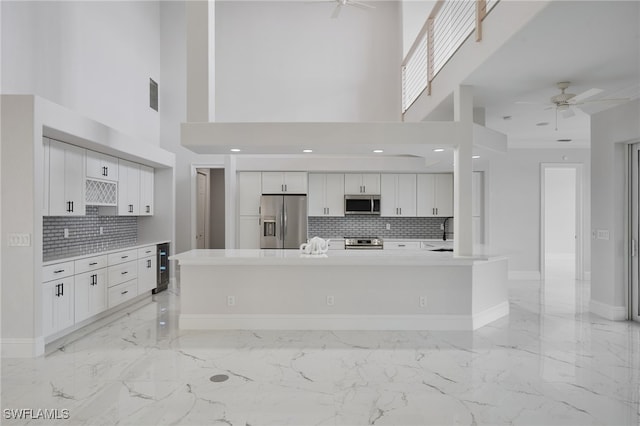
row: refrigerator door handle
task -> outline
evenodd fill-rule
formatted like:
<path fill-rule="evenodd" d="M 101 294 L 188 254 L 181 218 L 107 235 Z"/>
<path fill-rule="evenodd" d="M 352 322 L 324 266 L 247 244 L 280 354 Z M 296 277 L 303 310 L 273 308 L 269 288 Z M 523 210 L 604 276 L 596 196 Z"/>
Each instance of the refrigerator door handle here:
<path fill-rule="evenodd" d="M 284 239 L 287 232 L 287 213 L 286 204 L 284 204 L 283 209 L 283 222 L 282 233 L 282 237 L 283 245 L 284 243 Z M 284 245 L 283 246 L 284 249 Z"/>

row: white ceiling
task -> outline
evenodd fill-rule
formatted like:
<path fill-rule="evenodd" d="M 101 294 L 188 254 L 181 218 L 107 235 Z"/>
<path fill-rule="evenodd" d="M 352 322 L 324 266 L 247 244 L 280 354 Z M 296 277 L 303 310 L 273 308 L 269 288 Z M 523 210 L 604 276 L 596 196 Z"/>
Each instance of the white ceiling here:
<path fill-rule="evenodd" d="M 554 1 L 469 77 L 464 83 L 474 87 L 475 105 L 485 108 L 486 127 L 508 134 L 509 147 L 589 147 L 590 119 L 588 114 L 618 105 L 610 103 L 585 106 L 570 118 L 563 118 L 558 114 L 557 131 L 555 109 L 545 109 L 551 97 L 559 93 L 555 83 L 569 80 L 572 86 L 565 92 L 579 94 L 591 88 L 603 89 L 601 93 L 589 99 L 620 98 L 640 98 L 640 1 Z M 559 143 L 556 139 L 573 139 L 570 143 Z M 540 104 L 516 104 L 520 101 Z M 536 126 L 546 121 L 548 126 Z M 505 121 L 504 116 L 512 117 Z"/>

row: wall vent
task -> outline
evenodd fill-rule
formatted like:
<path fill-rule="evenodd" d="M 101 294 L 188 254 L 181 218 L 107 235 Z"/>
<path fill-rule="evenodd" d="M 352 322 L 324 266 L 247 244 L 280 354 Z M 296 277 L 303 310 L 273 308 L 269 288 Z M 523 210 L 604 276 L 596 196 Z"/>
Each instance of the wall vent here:
<path fill-rule="evenodd" d="M 158 84 L 154 80 L 150 78 L 150 107 L 156 111 L 158 111 Z"/>

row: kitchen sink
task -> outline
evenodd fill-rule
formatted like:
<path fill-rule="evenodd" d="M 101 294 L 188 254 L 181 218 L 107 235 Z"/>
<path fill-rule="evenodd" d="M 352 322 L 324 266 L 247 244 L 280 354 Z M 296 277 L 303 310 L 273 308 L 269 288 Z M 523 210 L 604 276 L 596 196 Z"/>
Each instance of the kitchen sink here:
<path fill-rule="evenodd" d="M 453 252 L 453 249 L 451 248 L 436 248 L 438 249 L 433 249 L 429 251 L 440 252 Z"/>

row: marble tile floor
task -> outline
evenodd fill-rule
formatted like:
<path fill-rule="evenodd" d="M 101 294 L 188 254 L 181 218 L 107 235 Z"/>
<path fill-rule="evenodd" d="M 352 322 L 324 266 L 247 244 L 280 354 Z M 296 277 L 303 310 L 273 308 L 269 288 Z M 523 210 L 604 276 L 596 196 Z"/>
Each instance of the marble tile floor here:
<path fill-rule="evenodd" d="M 131 425 L 438 425 L 640 425 L 640 324 L 631 322 L 611 322 L 588 313 L 589 283 L 561 280 L 510 282 L 510 315 L 473 332 L 419 332 L 197 331 L 182 332 L 177 328 L 178 296 L 170 291 L 155 296 L 155 302 L 44 357 L 33 359 L 2 359 L 0 424 Z M 68 420 L 15 420 L 5 410 L 20 409 L 58 409 L 58 416 L 68 412 Z M 215 382 L 210 379 L 217 375 L 229 376 L 227 381 Z"/>

